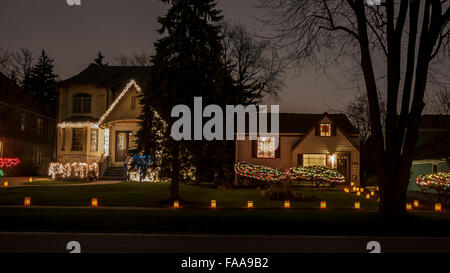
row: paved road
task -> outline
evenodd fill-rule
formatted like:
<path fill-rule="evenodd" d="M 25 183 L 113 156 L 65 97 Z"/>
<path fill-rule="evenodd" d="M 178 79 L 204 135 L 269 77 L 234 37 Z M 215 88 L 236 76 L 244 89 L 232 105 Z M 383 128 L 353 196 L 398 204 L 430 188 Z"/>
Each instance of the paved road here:
<path fill-rule="evenodd" d="M 69 253 L 66 249 L 68 241 L 79 241 L 82 253 L 356 253 L 368 253 L 367 246 L 368 241 L 379 241 L 381 248 L 381 252 L 439 252 L 450 253 L 450 238 L 424 238 L 376 237 L 372 238 L 364 237 L 322 237 L 300 236 L 244 236 L 222 235 L 182 235 L 130 234 L 86 234 L 64 233 L 0 233 L 0 253 Z"/>
<path fill-rule="evenodd" d="M 35 187 L 39 186 L 46 187 L 53 187 L 64 186 L 62 187 L 71 186 L 85 186 L 100 185 L 104 185 L 120 183 L 122 181 L 107 180 L 103 180 L 97 181 L 90 183 L 70 184 L 38 185 L 32 185 L 28 184 L 28 181 L 29 177 L 1 177 L 0 182 L 1 182 L 0 187 L 3 186 L 3 181 L 8 181 L 8 187 L 25 187 L 31 186 Z M 47 177 L 33 177 L 33 181 L 51 180 Z"/>

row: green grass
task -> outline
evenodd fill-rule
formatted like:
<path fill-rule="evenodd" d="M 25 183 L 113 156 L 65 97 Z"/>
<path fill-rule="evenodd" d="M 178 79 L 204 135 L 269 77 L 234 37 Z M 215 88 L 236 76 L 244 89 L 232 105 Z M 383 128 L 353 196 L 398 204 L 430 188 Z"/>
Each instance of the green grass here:
<path fill-rule="evenodd" d="M 32 187 L 0 188 L 0 205 L 19 205 L 23 204 L 24 197 L 31 197 L 31 205 L 54 206 L 88 206 L 92 197 L 98 198 L 100 206 L 143 207 L 166 207 L 170 204 L 164 201 L 169 198 L 169 184 L 165 183 L 125 183 L 106 185 L 55 187 Z M 249 200 L 254 201 L 255 208 L 279 208 L 283 206 L 283 201 L 277 200 L 268 200 L 261 198 L 260 190 L 254 189 L 220 190 L 205 187 L 182 184 L 180 188 L 181 206 L 195 208 L 207 208 L 212 200 L 217 200 L 217 208 L 245 208 Z M 375 198 L 368 200 L 364 198 L 334 190 L 323 190 L 297 189 L 296 191 L 304 194 L 305 200 L 291 203 L 292 208 L 306 209 L 319 207 L 320 201 L 325 200 L 329 209 L 352 209 L 355 201 L 360 201 L 362 209 L 376 209 L 378 204 Z"/>
<path fill-rule="evenodd" d="M 449 236 L 450 230 L 450 216 L 446 214 L 438 214 L 430 212 L 416 212 L 395 222 L 387 221 L 375 212 L 371 211 L 337 210 L 288 210 L 270 209 L 252 210 L 230 209 L 209 210 L 201 209 L 131 209 L 91 208 L 8 208 L 2 207 L 0 211 L 1 218 L 0 225 L 0 231 L 40 231 L 75 232 L 136 233 L 157 233 L 180 234 L 184 233 L 199 234 L 253 234 L 308 235 L 373 236 L 377 235 L 394 236 Z"/>

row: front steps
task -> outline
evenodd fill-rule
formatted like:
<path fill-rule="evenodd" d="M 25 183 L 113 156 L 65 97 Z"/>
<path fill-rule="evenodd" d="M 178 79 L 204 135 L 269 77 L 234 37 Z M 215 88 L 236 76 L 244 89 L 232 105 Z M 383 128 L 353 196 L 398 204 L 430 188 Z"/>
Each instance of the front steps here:
<path fill-rule="evenodd" d="M 124 168 L 122 167 L 109 167 L 105 172 L 103 176 L 99 179 L 102 180 L 126 180 L 126 178 L 124 175 Z"/>

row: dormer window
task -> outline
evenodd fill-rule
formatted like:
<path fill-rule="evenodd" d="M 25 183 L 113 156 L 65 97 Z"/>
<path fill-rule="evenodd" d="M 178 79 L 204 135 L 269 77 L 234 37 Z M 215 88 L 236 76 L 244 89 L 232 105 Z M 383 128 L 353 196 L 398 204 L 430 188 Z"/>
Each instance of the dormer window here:
<path fill-rule="evenodd" d="M 320 136 L 331 136 L 331 124 L 320 124 Z"/>
<path fill-rule="evenodd" d="M 73 113 L 90 113 L 91 111 L 91 95 L 87 94 L 75 94 L 73 98 Z"/>

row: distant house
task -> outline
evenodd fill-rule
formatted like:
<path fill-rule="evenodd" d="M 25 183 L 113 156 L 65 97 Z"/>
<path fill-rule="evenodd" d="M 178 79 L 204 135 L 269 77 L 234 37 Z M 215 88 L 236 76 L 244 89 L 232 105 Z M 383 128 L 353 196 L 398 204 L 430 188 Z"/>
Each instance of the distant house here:
<path fill-rule="evenodd" d="M 100 176 L 106 175 L 123 177 L 123 171 L 121 172 L 129 150 L 134 147 L 136 134 L 139 128 L 139 118 L 141 106 L 138 97 L 142 85 L 149 72 L 149 67 L 101 66 L 91 65 L 77 75 L 63 81 L 59 85 L 59 99 L 57 157 L 58 163 L 83 163 L 90 164 L 97 163 L 101 165 Z"/>
<path fill-rule="evenodd" d="M 450 172 L 448 161 L 450 158 L 450 115 L 423 115 L 419 129 L 419 136 L 414 157 L 414 159 L 411 170 L 411 179 L 408 190 L 413 191 L 421 190 L 417 186 L 415 182 L 418 175 L 422 175 L 440 172 Z"/>
<path fill-rule="evenodd" d="M 359 150 L 360 138 L 358 130 L 353 126 L 344 114 L 300 114 L 280 113 L 279 118 L 280 144 L 277 150 L 275 149 L 274 140 L 270 138 L 259 137 L 258 140 L 238 140 L 236 142 L 236 161 L 249 161 L 259 165 L 263 165 L 282 170 L 295 166 L 308 166 L 317 165 L 328 166 L 336 168 L 346 177 L 346 181 L 359 184 L 360 180 L 360 152 Z"/>
<path fill-rule="evenodd" d="M 46 174 L 49 162 L 55 159 L 56 125 L 56 113 L 48 110 L 35 100 L 13 81 L 4 75 L 0 73 L 0 157 L 13 157 L 18 158 L 21 162 L 17 167 L 9 168 L 3 170 L 7 176 L 12 176 L 42 174 Z"/>

